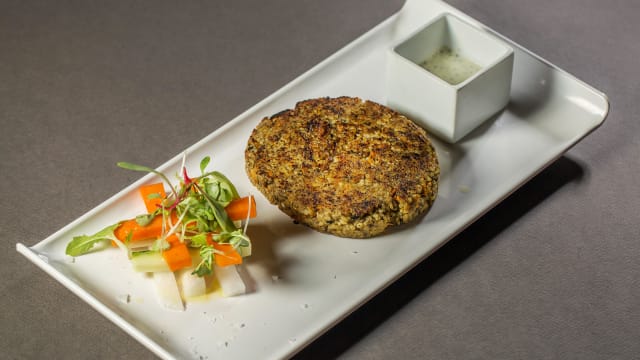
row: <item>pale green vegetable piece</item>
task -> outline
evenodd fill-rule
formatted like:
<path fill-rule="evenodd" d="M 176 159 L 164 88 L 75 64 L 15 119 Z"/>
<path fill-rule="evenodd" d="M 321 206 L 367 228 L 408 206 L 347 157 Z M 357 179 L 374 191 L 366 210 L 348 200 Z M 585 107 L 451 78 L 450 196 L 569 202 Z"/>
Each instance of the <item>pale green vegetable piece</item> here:
<path fill-rule="evenodd" d="M 141 272 L 154 272 L 170 271 L 170 269 L 163 257 L 161 253 L 157 251 L 144 251 L 142 252 L 132 253 L 131 261 L 134 271 Z"/>

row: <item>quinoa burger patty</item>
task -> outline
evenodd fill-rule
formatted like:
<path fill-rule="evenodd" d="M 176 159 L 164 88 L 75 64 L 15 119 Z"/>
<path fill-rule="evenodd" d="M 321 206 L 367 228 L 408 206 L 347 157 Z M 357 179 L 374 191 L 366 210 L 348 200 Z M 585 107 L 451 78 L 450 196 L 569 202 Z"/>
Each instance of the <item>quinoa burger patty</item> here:
<path fill-rule="evenodd" d="M 436 153 L 424 129 L 400 114 L 380 104 L 351 97 L 309 99 L 297 103 L 294 109 L 286 110 L 261 120 L 250 136 L 245 152 L 246 170 L 251 182 L 264 194 L 267 199 L 296 221 L 319 231 L 343 237 L 366 238 L 380 234 L 390 226 L 408 223 L 429 209 L 436 198 L 439 169 Z"/>

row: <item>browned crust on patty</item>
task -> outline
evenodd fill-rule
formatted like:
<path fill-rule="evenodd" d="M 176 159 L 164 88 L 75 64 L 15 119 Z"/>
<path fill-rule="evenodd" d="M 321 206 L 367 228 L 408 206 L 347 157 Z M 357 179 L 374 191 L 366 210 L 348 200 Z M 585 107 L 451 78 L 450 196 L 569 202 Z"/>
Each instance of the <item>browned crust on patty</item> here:
<path fill-rule="evenodd" d="M 245 151 L 246 171 L 251 181 L 269 200 L 296 221 L 319 231 L 344 237 L 363 238 L 378 235 L 390 226 L 408 223 L 429 209 L 436 198 L 439 169 L 436 153 L 424 130 L 402 115 L 380 104 L 350 97 L 312 99 L 299 102 L 295 107 L 263 119 L 252 132 Z"/>

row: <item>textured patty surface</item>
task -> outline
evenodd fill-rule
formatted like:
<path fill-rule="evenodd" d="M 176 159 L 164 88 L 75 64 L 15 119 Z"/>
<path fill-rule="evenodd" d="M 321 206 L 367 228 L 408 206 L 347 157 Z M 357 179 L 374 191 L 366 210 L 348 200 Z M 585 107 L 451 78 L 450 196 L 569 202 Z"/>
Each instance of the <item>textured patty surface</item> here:
<path fill-rule="evenodd" d="M 263 119 L 252 132 L 245 151 L 246 171 L 251 181 L 269 200 L 296 221 L 319 231 L 343 237 L 363 238 L 375 236 L 391 226 L 409 222 L 428 210 L 436 199 L 439 168 L 436 153 L 425 131 L 407 118 L 388 108 L 374 102 L 348 97 L 311 99 L 297 103 L 294 109 L 287 110 Z"/>

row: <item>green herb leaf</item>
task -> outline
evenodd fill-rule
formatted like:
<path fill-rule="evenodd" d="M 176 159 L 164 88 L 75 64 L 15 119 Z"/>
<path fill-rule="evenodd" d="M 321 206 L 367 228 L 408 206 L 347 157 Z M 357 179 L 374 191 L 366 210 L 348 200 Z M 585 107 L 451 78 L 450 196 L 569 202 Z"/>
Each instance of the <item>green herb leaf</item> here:
<path fill-rule="evenodd" d="M 93 235 L 84 235 L 75 237 L 68 243 L 65 251 L 68 256 L 77 256 L 85 254 L 91 251 L 95 246 L 100 244 L 107 245 L 111 241 L 119 241 L 115 236 L 114 231 L 121 223 L 116 223 L 118 224 L 111 225 L 101 230 Z"/>
<path fill-rule="evenodd" d="M 200 165 L 200 169 L 202 174 L 204 175 L 204 172 L 210 161 L 210 157 L 208 156 L 206 156 L 201 160 Z"/>
<path fill-rule="evenodd" d="M 205 197 L 208 201 L 211 206 L 215 219 L 221 228 L 223 232 L 232 232 L 236 230 L 235 224 L 233 222 L 229 217 L 224 209 L 224 207 L 214 200 L 210 199 L 205 195 Z"/>
<path fill-rule="evenodd" d="M 141 226 L 146 226 L 154 219 L 156 215 L 155 212 L 150 214 L 137 215 L 135 219 L 137 223 Z"/>
<path fill-rule="evenodd" d="M 201 211 L 210 212 L 220 228 L 224 232 L 231 232 L 237 229 L 236 228 L 232 220 L 228 216 L 225 210 L 223 205 L 221 204 L 215 199 L 201 189 L 198 185 L 193 184 L 201 195 L 206 204 L 200 206 L 199 210 Z M 196 209 L 189 209 L 193 213 Z"/>
<path fill-rule="evenodd" d="M 214 257 L 215 250 L 211 245 L 206 245 L 200 247 L 199 253 L 202 260 L 194 270 L 192 274 L 200 277 L 208 275 L 212 273 L 212 269 Z"/>
<path fill-rule="evenodd" d="M 250 246 L 250 239 L 241 229 L 237 229 L 231 232 L 225 232 L 213 235 L 213 240 L 219 243 L 228 243 L 232 245 L 236 248 L 243 246 Z"/>
<path fill-rule="evenodd" d="M 207 234 L 205 233 L 200 233 L 190 238 L 191 242 L 191 245 L 195 247 L 207 246 Z"/>
<path fill-rule="evenodd" d="M 118 166 L 122 168 L 135 171 L 146 172 L 154 173 L 161 176 L 165 175 L 161 173 L 154 169 L 147 166 L 135 164 L 127 162 L 118 162 L 117 165 Z"/>
<path fill-rule="evenodd" d="M 201 177 L 203 181 L 201 185 L 205 188 L 205 192 L 215 200 L 221 202 L 225 206 L 231 201 L 240 197 L 233 183 L 223 174 L 217 171 L 212 171 Z"/>
<path fill-rule="evenodd" d="M 170 248 L 170 244 L 169 243 L 166 239 L 160 238 L 154 241 L 150 248 L 151 251 L 159 251 L 166 250 Z"/>

